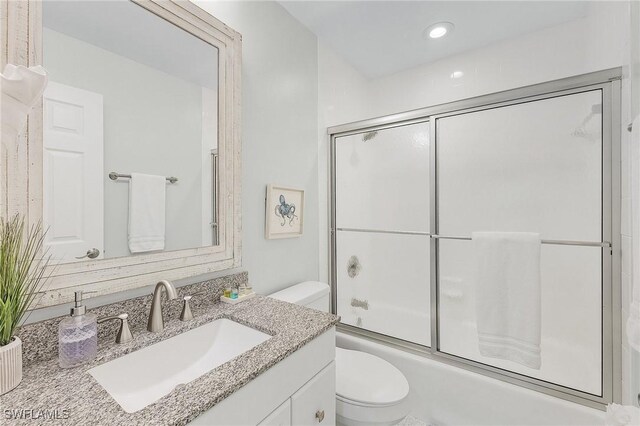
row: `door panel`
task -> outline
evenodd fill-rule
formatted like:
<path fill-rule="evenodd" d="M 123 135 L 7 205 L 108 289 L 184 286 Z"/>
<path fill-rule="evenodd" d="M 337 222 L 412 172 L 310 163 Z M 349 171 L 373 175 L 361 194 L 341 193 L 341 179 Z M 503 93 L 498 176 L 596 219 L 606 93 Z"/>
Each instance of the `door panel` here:
<path fill-rule="evenodd" d="M 59 262 L 72 262 L 94 247 L 101 251 L 97 258 L 103 258 L 103 181 L 104 177 L 103 158 L 103 101 L 101 95 L 61 84 L 50 82 L 44 94 L 44 118 L 43 123 L 44 149 L 43 168 L 45 185 L 44 189 L 43 216 L 44 225 L 48 230 L 45 243 L 54 259 Z"/>
<path fill-rule="evenodd" d="M 430 243 L 428 236 L 371 233 L 339 231 L 337 235 L 337 314 L 341 316 L 341 322 L 430 347 Z"/>
<path fill-rule="evenodd" d="M 543 239 L 602 242 L 603 174 L 602 90 L 585 92 L 460 114 L 436 119 L 438 179 L 438 235 L 468 237 L 475 231 L 538 232 Z M 475 296 L 477 290 L 472 242 L 442 239 L 438 239 L 438 266 L 439 350 L 454 355 L 596 395 L 602 395 L 602 330 L 603 282 L 602 249 L 598 247 L 541 245 L 541 367 L 538 371 L 507 360 L 484 357 L 479 353 Z"/>
<path fill-rule="evenodd" d="M 419 123 L 341 137 L 336 140 L 336 182 L 337 226 L 341 228 L 352 228 L 400 231 L 415 231 L 428 232 L 429 222 L 429 123 Z"/>
<path fill-rule="evenodd" d="M 602 90 L 592 91 L 440 118 L 436 120 L 438 176 L 438 234 L 453 236 L 468 236 L 474 231 L 516 231 L 539 232 L 543 239 L 601 241 L 602 179 Z"/>
<path fill-rule="evenodd" d="M 543 245 L 541 249 L 541 350 L 542 364 L 540 370 L 532 369 L 510 361 L 482 356 L 479 351 L 476 321 L 476 290 L 472 241 L 439 240 L 439 350 L 454 355 L 597 395 L 601 394 L 602 353 L 601 314 L 602 305 L 601 290 L 601 248 Z"/>

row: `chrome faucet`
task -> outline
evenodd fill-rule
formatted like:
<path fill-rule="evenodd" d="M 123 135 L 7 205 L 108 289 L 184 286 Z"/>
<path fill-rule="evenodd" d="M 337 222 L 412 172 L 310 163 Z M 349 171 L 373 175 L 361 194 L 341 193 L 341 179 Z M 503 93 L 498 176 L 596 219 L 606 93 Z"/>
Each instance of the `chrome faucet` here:
<path fill-rule="evenodd" d="M 163 288 L 167 291 L 168 300 L 176 299 L 177 295 L 175 287 L 167 280 L 162 280 L 157 283 L 153 294 L 153 298 L 149 316 L 147 329 L 151 332 L 159 332 L 163 330 L 164 326 L 161 301 L 162 290 Z"/>
<path fill-rule="evenodd" d="M 115 316 L 111 316 L 97 319 L 97 323 L 100 323 L 111 320 L 120 320 L 120 327 L 117 334 L 115 342 L 119 344 L 127 343 L 133 340 L 133 336 L 130 330 L 128 323 L 128 314 L 124 313 Z"/>

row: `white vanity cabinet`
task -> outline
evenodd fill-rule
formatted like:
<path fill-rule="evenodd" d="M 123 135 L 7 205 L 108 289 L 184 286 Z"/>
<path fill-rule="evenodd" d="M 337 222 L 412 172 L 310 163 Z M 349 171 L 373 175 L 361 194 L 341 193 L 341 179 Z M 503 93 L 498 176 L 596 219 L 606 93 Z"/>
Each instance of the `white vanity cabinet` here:
<path fill-rule="evenodd" d="M 334 425 L 336 416 L 335 389 L 336 376 L 335 365 L 333 361 L 291 397 L 291 421 L 293 425 L 300 426 L 310 426 L 319 424 L 326 425 Z"/>
<path fill-rule="evenodd" d="M 284 403 L 275 410 L 259 423 L 259 426 L 292 426 L 291 407 L 291 399 L 287 399 Z"/>
<path fill-rule="evenodd" d="M 212 426 L 217 425 L 265 425 L 274 426 L 335 425 L 335 326 L 319 336 L 260 375 L 212 408 L 195 419 L 191 424 Z"/>
<path fill-rule="evenodd" d="M 280 426 L 293 425 L 297 426 L 330 425 L 335 425 L 335 362 L 332 362 L 308 382 L 279 407 L 275 410 L 260 423 L 259 426 Z"/>

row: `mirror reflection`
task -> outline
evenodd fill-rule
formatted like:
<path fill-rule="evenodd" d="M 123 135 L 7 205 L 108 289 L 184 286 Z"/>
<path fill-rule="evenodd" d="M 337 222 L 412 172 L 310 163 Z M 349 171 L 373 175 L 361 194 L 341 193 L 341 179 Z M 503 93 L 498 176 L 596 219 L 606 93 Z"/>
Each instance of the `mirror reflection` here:
<path fill-rule="evenodd" d="M 49 73 L 50 83 L 44 95 L 43 147 L 43 215 L 48 231 L 46 243 L 55 259 L 64 263 L 136 255 L 217 245 L 218 129 L 218 49 L 131 1 L 43 1 L 43 64 Z"/>

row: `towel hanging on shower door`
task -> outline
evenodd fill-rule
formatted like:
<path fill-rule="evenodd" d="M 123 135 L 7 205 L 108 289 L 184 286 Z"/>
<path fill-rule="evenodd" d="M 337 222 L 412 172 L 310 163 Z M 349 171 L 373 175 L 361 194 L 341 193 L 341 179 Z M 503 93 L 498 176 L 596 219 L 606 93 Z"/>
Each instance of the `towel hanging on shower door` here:
<path fill-rule="evenodd" d="M 509 360 L 534 369 L 539 369 L 541 365 L 541 310 L 540 261 L 541 242 L 539 233 L 498 232 L 473 232 L 472 238 L 475 261 L 476 289 L 476 315 L 480 354 L 487 357 Z"/>

